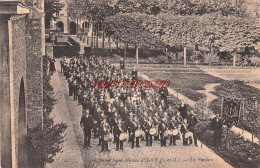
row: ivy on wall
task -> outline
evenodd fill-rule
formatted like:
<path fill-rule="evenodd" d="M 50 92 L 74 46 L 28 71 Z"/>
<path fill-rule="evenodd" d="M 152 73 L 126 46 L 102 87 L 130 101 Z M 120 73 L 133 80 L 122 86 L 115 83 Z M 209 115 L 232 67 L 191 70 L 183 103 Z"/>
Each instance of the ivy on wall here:
<path fill-rule="evenodd" d="M 48 62 L 49 58 L 46 56 L 44 56 L 43 61 L 43 88 L 44 92 L 43 95 L 44 96 L 43 103 L 43 125 L 39 124 L 36 128 L 28 130 L 28 136 L 29 144 L 32 145 L 34 153 L 35 153 L 34 157 L 34 162 L 37 162 L 41 164 L 47 163 L 51 163 L 54 161 L 54 157 L 57 153 L 62 151 L 62 144 L 65 140 L 65 136 L 64 132 L 67 128 L 67 124 L 64 123 L 54 124 L 54 120 L 50 117 L 50 113 L 51 113 L 56 102 L 56 101 L 53 96 L 54 94 L 53 88 L 50 83 L 50 79 L 51 79 L 49 75 L 47 75 L 48 66 Z"/>

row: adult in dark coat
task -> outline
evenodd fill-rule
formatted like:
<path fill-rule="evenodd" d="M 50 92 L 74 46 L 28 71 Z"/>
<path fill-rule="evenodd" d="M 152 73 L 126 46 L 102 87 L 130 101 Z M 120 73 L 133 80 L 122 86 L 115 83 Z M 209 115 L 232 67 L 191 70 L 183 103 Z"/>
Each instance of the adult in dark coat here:
<path fill-rule="evenodd" d="M 56 71 L 55 64 L 56 60 L 54 58 L 54 57 L 50 59 L 50 72 L 52 72 L 52 73 Z"/>
<path fill-rule="evenodd" d="M 196 116 L 195 117 L 192 110 L 191 112 L 188 116 L 187 118 L 188 120 L 188 130 L 192 132 L 193 133 L 194 145 L 197 146 L 199 145 L 197 145 L 197 141 L 196 126 L 198 122 L 199 122 Z M 189 140 L 191 141 L 193 140 Z M 191 143 L 193 142 L 189 142 Z"/>
<path fill-rule="evenodd" d="M 183 101 L 182 103 L 178 109 L 178 111 L 179 111 L 181 116 L 182 116 L 183 119 L 186 119 L 188 115 L 187 108 L 187 107 L 184 103 Z"/>
<path fill-rule="evenodd" d="M 93 120 L 91 116 L 89 114 L 89 109 L 86 109 L 83 114 L 81 118 L 80 124 L 84 131 L 84 148 L 92 147 L 90 146 L 91 140 L 91 132 L 93 124 Z"/>
<path fill-rule="evenodd" d="M 166 88 L 159 88 L 159 92 L 162 100 L 163 98 L 164 102 L 164 103 L 168 104 L 167 103 L 168 89 Z"/>
<path fill-rule="evenodd" d="M 123 58 L 121 58 L 120 63 L 120 67 L 123 71 L 125 68 L 125 63 Z"/>
<path fill-rule="evenodd" d="M 61 72 L 62 74 L 64 71 L 64 65 L 66 61 L 66 57 L 65 56 L 60 60 Z"/>
<path fill-rule="evenodd" d="M 222 128 L 223 124 L 221 119 L 218 115 L 212 119 L 211 122 L 211 128 L 213 131 L 213 141 L 215 146 L 219 146 L 221 143 L 221 138 L 223 131 L 223 126 Z"/>
<path fill-rule="evenodd" d="M 136 69 L 135 70 L 135 66 L 132 72 L 132 80 L 137 80 L 138 77 L 138 73 Z"/>

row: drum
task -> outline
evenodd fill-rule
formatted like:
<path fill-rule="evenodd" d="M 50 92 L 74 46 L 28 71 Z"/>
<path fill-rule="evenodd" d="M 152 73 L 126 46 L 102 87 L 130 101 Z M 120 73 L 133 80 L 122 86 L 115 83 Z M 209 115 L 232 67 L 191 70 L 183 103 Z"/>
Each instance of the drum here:
<path fill-rule="evenodd" d="M 113 134 L 110 133 L 105 136 L 104 137 L 104 141 L 109 142 L 111 142 L 113 138 Z"/>
<path fill-rule="evenodd" d="M 140 129 L 139 129 L 135 131 L 135 137 L 139 138 L 140 137 L 144 137 L 145 135 L 144 131 Z"/>
<path fill-rule="evenodd" d="M 172 134 L 170 130 L 166 130 L 164 133 L 164 137 L 167 138 L 171 136 Z"/>
<path fill-rule="evenodd" d="M 173 129 L 172 132 L 173 137 L 174 136 L 178 135 L 179 131 L 178 129 Z"/>
<path fill-rule="evenodd" d="M 157 131 L 156 128 L 151 128 L 149 132 L 151 136 L 152 135 L 156 135 Z"/>
<path fill-rule="evenodd" d="M 185 139 L 192 138 L 193 137 L 193 133 L 189 131 L 185 133 Z"/>
<path fill-rule="evenodd" d="M 121 133 L 119 137 L 120 141 L 127 141 L 127 140 L 129 137 L 127 133 Z"/>

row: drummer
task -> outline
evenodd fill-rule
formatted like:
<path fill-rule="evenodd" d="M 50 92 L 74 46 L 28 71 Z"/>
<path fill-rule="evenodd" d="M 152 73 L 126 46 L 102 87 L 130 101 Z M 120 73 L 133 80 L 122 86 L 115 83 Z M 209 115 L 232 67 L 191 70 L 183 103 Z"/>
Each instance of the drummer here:
<path fill-rule="evenodd" d="M 120 150 L 125 150 L 123 148 L 123 140 L 120 140 L 120 136 L 121 134 L 126 132 L 126 129 L 124 124 L 123 123 L 121 118 L 119 118 L 115 128 L 116 136 L 116 151 L 117 151 L 119 150 L 119 146 L 120 146 Z"/>
<path fill-rule="evenodd" d="M 184 119 L 182 124 L 181 127 L 181 131 L 183 138 L 183 146 L 187 146 L 188 145 L 187 138 L 186 140 L 185 135 L 188 131 L 188 126 L 187 119 Z"/>
<path fill-rule="evenodd" d="M 173 115 L 169 121 L 168 126 L 169 126 L 169 130 L 171 130 L 173 132 L 175 130 L 177 130 L 178 126 L 177 125 L 177 121 L 176 121 L 174 116 Z M 176 145 L 176 135 L 173 134 L 175 133 L 172 133 L 172 136 L 170 138 L 170 142 L 169 146 L 171 146 L 173 144 L 175 147 Z"/>
<path fill-rule="evenodd" d="M 166 144 L 166 137 L 164 135 L 166 130 L 168 129 L 167 118 L 162 118 L 161 122 L 159 126 L 159 132 L 161 140 L 161 146 L 166 146 L 164 147 L 168 146 Z"/>
<path fill-rule="evenodd" d="M 157 132 L 160 130 L 158 130 L 160 122 L 160 118 L 158 112 L 155 112 L 152 119 L 153 119 L 153 123 L 155 127 Z M 154 138 L 154 140 L 159 140 L 159 134 L 156 134 Z"/>
<path fill-rule="evenodd" d="M 134 122 L 137 126 L 135 130 L 134 131 L 134 135 L 132 142 L 132 147 L 134 142 L 134 136 L 136 138 L 136 147 L 140 147 L 139 143 L 139 139 L 140 137 L 139 136 L 135 136 L 135 133 L 137 130 L 142 131 L 141 128 L 140 122 L 138 117 L 135 115 L 134 118 Z"/>
<path fill-rule="evenodd" d="M 152 129 L 154 129 L 155 130 L 154 133 L 149 132 L 149 136 L 148 135 L 149 140 L 150 141 L 148 141 L 150 146 L 152 146 L 153 135 L 154 137 L 156 133 L 155 125 L 154 123 L 151 115 L 149 115 L 148 120 L 149 131 Z"/>
<path fill-rule="evenodd" d="M 125 123 L 126 123 L 126 126 L 128 131 L 129 137 L 129 141 L 128 142 L 132 141 L 132 135 L 134 134 L 133 125 L 133 121 L 134 123 L 133 118 L 133 114 L 134 113 L 130 112 L 128 117 Z"/>
<path fill-rule="evenodd" d="M 101 135 L 102 148 L 101 152 L 107 151 L 109 152 L 110 150 L 108 148 L 108 141 L 103 138 L 106 136 L 108 136 L 110 128 L 109 124 L 107 123 L 106 118 L 103 118 L 103 120 L 101 124 L 102 125 L 101 128 L 101 133 L 100 137 Z"/>

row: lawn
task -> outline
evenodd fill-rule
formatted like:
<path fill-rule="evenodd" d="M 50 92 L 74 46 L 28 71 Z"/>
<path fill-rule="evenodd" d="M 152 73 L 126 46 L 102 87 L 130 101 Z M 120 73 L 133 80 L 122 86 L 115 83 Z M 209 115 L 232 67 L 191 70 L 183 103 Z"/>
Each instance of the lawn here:
<path fill-rule="evenodd" d="M 153 79 L 166 79 L 171 81 L 170 88 L 182 94 L 190 99 L 194 101 L 198 101 L 205 96 L 203 94 L 198 92 L 198 90 L 205 90 L 204 86 L 207 84 L 214 83 L 221 83 L 223 80 L 219 78 L 209 75 L 198 69 L 193 68 L 192 70 L 188 69 L 179 69 L 181 68 L 166 70 L 160 70 L 156 68 L 150 69 L 144 68 L 140 68 L 140 71 L 146 75 Z"/>

